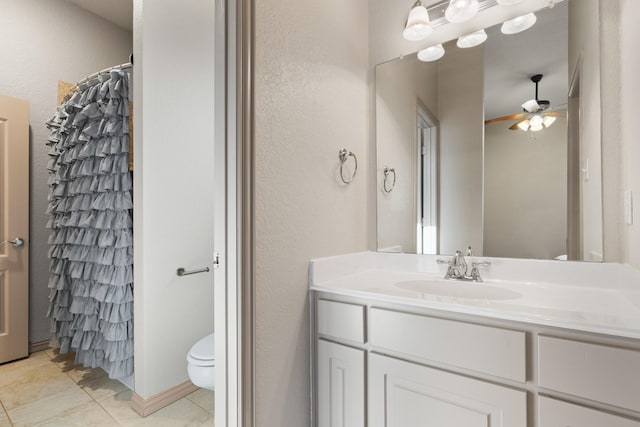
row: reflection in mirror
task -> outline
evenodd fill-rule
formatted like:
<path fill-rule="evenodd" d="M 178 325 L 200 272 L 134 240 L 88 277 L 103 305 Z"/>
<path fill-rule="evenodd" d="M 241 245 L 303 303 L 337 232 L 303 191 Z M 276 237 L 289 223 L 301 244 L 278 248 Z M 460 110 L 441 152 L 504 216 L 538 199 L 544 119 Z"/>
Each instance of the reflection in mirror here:
<path fill-rule="evenodd" d="M 488 39 L 484 44 L 470 49 L 457 48 L 454 41 L 444 44 L 445 55 L 436 62 L 420 62 L 414 54 L 376 66 L 376 139 L 378 166 L 378 249 L 384 251 L 450 254 L 472 245 L 475 255 L 520 258 L 602 260 L 602 240 L 600 148 L 595 138 L 585 138 L 585 128 L 595 129 L 579 122 L 578 118 L 599 108 L 591 97 L 584 112 L 585 100 L 580 101 L 580 74 L 589 74 L 588 79 L 597 80 L 585 63 L 596 57 L 583 48 L 590 42 L 586 23 L 572 30 L 573 45 L 569 47 L 569 14 L 589 14 L 578 1 L 568 0 L 537 12 L 537 23 L 526 31 L 511 35 L 501 34 L 499 25 L 487 29 Z M 383 190 L 385 166 L 394 168 L 397 182 L 392 193 Z M 537 88 L 531 77 L 541 73 Z M 571 84 L 572 99 L 566 99 Z M 581 58 L 575 51 L 585 52 Z"/>

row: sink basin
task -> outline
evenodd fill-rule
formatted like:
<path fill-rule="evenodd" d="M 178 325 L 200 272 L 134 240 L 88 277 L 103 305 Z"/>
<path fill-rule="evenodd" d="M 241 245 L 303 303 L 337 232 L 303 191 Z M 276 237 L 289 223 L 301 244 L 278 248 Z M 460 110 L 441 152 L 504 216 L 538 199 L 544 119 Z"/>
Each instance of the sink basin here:
<path fill-rule="evenodd" d="M 523 296 L 519 293 L 511 290 L 482 283 L 457 281 L 453 280 L 449 281 L 412 280 L 400 282 L 395 284 L 396 287 L 405 290 L 426 294 L 456 298 L 502 300 L 515 299 Z"/>

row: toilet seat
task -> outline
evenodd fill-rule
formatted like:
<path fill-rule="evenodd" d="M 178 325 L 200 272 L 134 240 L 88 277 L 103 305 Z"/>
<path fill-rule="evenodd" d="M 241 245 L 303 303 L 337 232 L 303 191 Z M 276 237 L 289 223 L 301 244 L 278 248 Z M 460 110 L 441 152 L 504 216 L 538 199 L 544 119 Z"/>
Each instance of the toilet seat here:
<path fill-rule="evenodd" d="M 210 334 L 201 339 L 193 345 L 187 356 L 187 361 L 196 366 L 215 366 L 215 351 L 214 334 Z"/>

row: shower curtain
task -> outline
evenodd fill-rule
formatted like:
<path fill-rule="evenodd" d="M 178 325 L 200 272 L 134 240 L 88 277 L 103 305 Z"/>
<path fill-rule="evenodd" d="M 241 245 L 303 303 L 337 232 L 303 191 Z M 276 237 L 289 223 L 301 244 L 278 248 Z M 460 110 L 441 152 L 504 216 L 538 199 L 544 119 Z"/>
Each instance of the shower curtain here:
<path fill-rule="evenodd" d="M 78 86 L 47 123 L 49 130 L 49 202 L 47 212 L 50 216 L 47 225 L 51 230 L 49 239 L 50 277 L 48 285 L 50 289 L 48 316 L 51 320 L 52 345 L 60 348 L 61 353 L 74 351 L 76 363 L 89 367 L 101 367 L 113 378 L 124 378 L 133 375 L 133 243 L 131 209 L 132 178 L 128 168 L 129 136 L 129 74 L 118 68 Z"/>

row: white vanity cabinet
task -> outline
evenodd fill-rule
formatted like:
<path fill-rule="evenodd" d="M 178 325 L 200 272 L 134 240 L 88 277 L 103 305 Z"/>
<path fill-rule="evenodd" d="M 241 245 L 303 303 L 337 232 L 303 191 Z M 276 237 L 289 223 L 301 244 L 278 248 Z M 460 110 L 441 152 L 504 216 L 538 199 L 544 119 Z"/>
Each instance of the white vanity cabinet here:
<path fill-rule="evenodd" d="M 317 343 L 317 365 L 318 415 L 317 419 L 319 427 L 365 427 L 365 351 L 319 339 Z"/>
<path fill-rule="evenodd" d="M 520 391 L 417 364 L 375 354 L 369 356 L 369 427 L 419 427 L 424 426 L 489 427 L 527 427 L 526 407 L 526 392 Z"/>
<path fill-rule="evenodd" d="M 328 427 L 640 427 L 640 341 L 539 325 L 430 309 L 350 295 L 312 291 L 312 346 L 314 353 L 314 426 Z"/>

